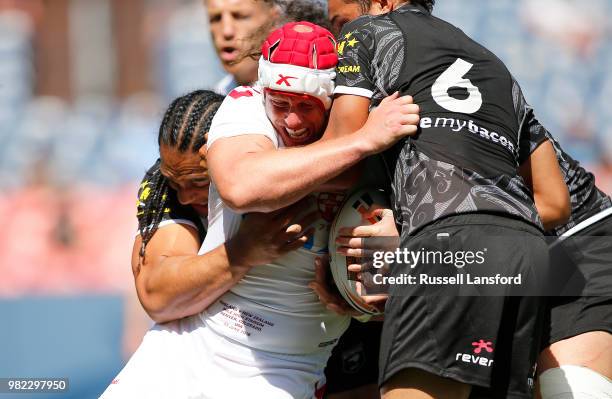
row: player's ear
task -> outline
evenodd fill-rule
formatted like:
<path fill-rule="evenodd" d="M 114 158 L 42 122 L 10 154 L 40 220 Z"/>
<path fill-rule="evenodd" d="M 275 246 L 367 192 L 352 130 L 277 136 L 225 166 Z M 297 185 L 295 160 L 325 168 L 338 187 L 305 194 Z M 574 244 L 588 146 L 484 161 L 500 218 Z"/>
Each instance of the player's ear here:
<path fill-rule="evenodd" d="M 372 0 L 371 5 L 369 12 L 370 15 L 379 15 L 387 13 L 391 11 L 395 8 L 394 5 L 394 1 L 392 0 Z"/>

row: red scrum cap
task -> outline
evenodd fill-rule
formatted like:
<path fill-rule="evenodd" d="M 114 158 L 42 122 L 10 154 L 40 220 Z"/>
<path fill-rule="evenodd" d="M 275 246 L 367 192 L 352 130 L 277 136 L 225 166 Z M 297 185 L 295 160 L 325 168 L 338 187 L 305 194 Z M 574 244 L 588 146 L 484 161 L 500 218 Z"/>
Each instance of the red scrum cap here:
<path fill-rule="evenodd" d="M 320 100 L 326 109 L 330 109 L 334 87 L 335 69 L 338 60 L 336 50 L 336 43 L 334 37 L 328 30 L 309 22 L 294 22 L 286 24 L 269 35 L 262 47 L 262 56 L 259 62 L 259 85 L 273 90 L 310 95 Z"/>

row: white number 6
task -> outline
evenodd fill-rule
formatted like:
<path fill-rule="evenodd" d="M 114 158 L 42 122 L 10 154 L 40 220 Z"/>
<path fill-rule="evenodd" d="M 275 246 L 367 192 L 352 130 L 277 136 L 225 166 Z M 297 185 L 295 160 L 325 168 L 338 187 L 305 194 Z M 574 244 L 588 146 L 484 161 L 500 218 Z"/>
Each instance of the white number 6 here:
<path fill-rule="evenodd" d="M 472 114 L 478 111 L 481 107 L 483 102 L 481 93 L 477 87 L 473 85 L 471 81 L 463 77 L 474 65 L 462 59 L 458 58 L 445 72 L 440 75 L 432 87 L 432 96 L 436 103 L 445 109 L 454 112 Z M 465 88 L 468 92 L 468 98 L 461 100 L 449 96 L 448 91 L 451 87 L 460 87 Z"/>

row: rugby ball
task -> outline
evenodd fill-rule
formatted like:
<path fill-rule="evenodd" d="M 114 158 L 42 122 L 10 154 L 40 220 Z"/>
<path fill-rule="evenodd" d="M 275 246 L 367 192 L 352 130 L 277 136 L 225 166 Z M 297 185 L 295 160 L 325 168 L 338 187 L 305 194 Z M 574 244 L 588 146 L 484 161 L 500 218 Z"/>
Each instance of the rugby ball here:
<path fill-rule="evenodd" d="M 350 258 L 336 252 L 337 246 L 335 240 L 338 235 L 339 230 L 344 227 L 352 227 L 367 224 L 365 223 L 374 224 L 380 220 L 375 217 L 368 217 L 369 212 L 374 206 L 388 208 L 389 204 L 388 196 L 383 190 L 370 187 L 365 187 L 356 190 L 348 196 L 341 206 L 330 228 L 329 246 L 330 267 L 334 282 L 343 298 L 355 309 L 362 313 L 369 315 L 378 315 L 382 313 L 374 306 L 367 304 L 360 296 L 357 290 L 357 281 L 348 270 L 348 265 L 360 262 L 355 262 Z"/>

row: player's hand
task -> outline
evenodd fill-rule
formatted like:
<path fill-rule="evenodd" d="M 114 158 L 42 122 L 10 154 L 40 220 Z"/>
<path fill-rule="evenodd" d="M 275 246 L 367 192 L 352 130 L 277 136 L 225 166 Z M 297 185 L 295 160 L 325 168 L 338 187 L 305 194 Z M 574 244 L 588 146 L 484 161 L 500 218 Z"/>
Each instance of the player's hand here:
<path fill-rule="evenodd" d="M 345 256 L 353 258 L 361 262 L 348 265 L 348 270 L 352 272 L 360 272 L 365 271 L 365 265 L 371 264 L 371 258 L 375 252 L 393 252 L 399 247 L 399 235 L 392 210 L 379 207 L 374 205 L 371 211 L 364 215 L 364 224 L 352 227 L 344 227 L 339 230 L 336 240 L 337 248 L 337 252 Z M 376 217 L 380 220 L 373 224 L 365 221 L 366 218 Z"/>
<path fill-rule="evenodd" d="M 382 152 L 404 137 L 416 134 L 418 129 L 420 107 L 413 103 L 412 96 L 405 96 L 399 97 L 398 91 L 392 95 L 382 100 L 379 106 L 371 111 L 365 124 L 358 133 L 365 137 L 366 149 L 372 154 Z"/>
<path fill-rule="evenodd" d="M 318 209 L 306 214 L 304 210 L 312 207 L 314 200 L 311 196 L 306 198 L 286 208 L 268 214 L 260 213 L 252 213 L 245 216 L 235 237 L 230 240 L 228 247 L 228 254 L 231 265 L 256 266 L 270 263 L 280 257 L 303 246 L 314 233 L 314 229 L 310 227 L 320 216 Z"/>
<path fill-rule="evenodd" d="M 342 297 L 338 291 L 331 277 L 328 259 L 327 257 L 321 258 L 317 257 L 315 260 L 315 280 L 308 285 L 315 293 L 319 298 L 320 301 L 325 305 L 327 309 L 341 315 L 357 316 L 362 315 L 358 311 L 351 307 Z"/>

